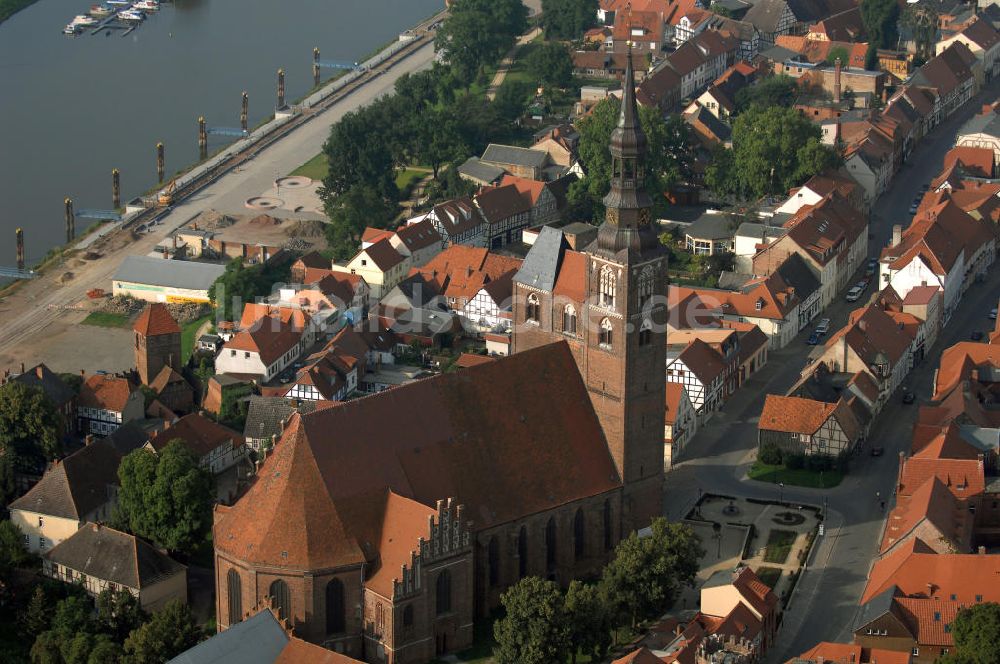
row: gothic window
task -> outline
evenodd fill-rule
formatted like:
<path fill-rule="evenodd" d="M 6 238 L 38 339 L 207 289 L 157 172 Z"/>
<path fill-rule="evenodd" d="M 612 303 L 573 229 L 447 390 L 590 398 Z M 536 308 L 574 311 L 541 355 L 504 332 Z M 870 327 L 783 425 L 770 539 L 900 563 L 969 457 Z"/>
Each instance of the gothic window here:
<path fill-rule="evenodd" d="M 651 323 L 647 318 L 642 324 L 639 332 L 638 339 L 639 346 L 643 346 L 648 345 L 651 341 Z"/>
<path fill-rule="evenodd" d="M 236 569 L 230 569 L 227 574 L 228 613 L 230 626 L 242 621 L 242 600 L 241 579 Z"/>
<path fill-rule="evenodd" d="M 582 509 L 578 509 L 574 518 L 574 555 L 576 560 L 581 560 L 585 555 L 585 519 Z"/>
<path fill-rule="evenodd" d="M 538 296 L 532 292 L 527 298 L 526 311 L 526 320 L 536 323 L 540 322 L 540 302 Z"/>
<path fill-rule="evenodd" d="M 605 500 L 603 512 L 603 526 L 604 544 L 605 550 L 611 550 L 612 546 L 612 513 L 610 499 Z"/>
<path fill-rule="evenodd" d="M 325 593 L 326 609 L 326 630 L 327 634 L 336 634 L 346 631 L 345 616 L 345 610 L 344 587 L 341 581 L 337 579 L 333 579 L 327 584 Z"/>
<path fill-rule="evenodd" d="M 442 570 L 438 576 L 436 582 L 436 615 L 441 615 L 451 611 L 451 583 L 450 572 L 447 570 Z"/>
<path fill-rule="evenodd" d="M 600 274 L 599 292 L 600 296 L 600 305 L 609 308 L 614 308 L 615 304 L 616 285 L 614 272 L 610 267 L 606 266 L 601 269 Z"/>
<path fill-rule="evenodd" d="M 609 348 L 613 345 L 613 334 L 612 323 L 608 318 L 604 318 L 600 323 L 599 338 L 600 347 Z"/>
<path fill-rule="evenodd" d="M 279 579 L 273 582 L 269 588 L 269 595 L 272 599 L 274 607 L 277 611 L 279 619 L 290 619 L 291 615 L 291 600 L 289 588 L 285 582 Z"/>
<path fill-rule="evenodd" d="M 411 627 L 413 624 L 413 608 L 412 603 L 404 607 L 402 617 L 404 627 Z"/>
<path fill-rule="evenodd" d="M 638 282 L 638 305 L 640 309 L 646 306 L 653 294 L 654 288 L 654 279 L 655 273 L 652 266 L 646 266 L 641 273 Z"/>
<path fill-rule="evenodd" d="M 547 524 L 545 537 L 546 543 L 546 565 L 548 570 L 552 570 L 556 567 L 557 551 L 557 532 L 554 518 L 550 518 Z"/>
<path fill-rule="evenodd" d="M 385 622 L 384 613 L 384 608 L 382 602 L 377 602 L 376 607 L 375 628 L 376 634 L 383 635 L 385 630 L 384 627 Z"/>
<path fill-rule="evenodd" d="M 528 567 L 528 550 L 527 533 L 526 528 L 522 526 L 519 533 L 518 540 L 519 573 L 519 577 L 522 578 L 526 576 Z"/>
<path fill-rule="evenodd" d="M 571 305 L 566 305 L 563 314 L 563 331 L 568 334 L 576 334 L 577 328 L 577 318 L 575 308 Z"/>
<path fill-rule="evenodd" d="M 488 547 L 488 565 L 489 583 L 491 587 L 496 586 L 499 581 L 499 544 L 496 537 L 492 537 L 489 542 Z"/>

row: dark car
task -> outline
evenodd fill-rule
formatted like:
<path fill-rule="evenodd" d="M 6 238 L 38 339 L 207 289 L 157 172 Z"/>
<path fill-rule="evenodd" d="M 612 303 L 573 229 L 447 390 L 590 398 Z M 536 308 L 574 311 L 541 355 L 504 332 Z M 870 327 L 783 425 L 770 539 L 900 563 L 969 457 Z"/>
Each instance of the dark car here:
<path fill-rule="evenodd" d="M 970 339 L 973 341 L 981 341 L 984 336 L 983 332 L 979 330 L 975 330 L 970 333 Z"/>
<path fill-rule="evenodd" d="M 902 403 L 908 405 L 912 405 L 915 401 L 915 393 L 908 391 L 904 391 L 902 398 Z"/>
<path fill-rule="evenodd" d="M 884 452 L 884 448 L 880 446 L 873 446 L 871 449 L 871 456 L 875 457 L 882 456 Z"/>
<path fill-rule="evenodd" d="M 818 344 L 820 340 L 819 334 L 814 330 L 805 342 L 809 345 L 813 345 L 813 346 Z"/>

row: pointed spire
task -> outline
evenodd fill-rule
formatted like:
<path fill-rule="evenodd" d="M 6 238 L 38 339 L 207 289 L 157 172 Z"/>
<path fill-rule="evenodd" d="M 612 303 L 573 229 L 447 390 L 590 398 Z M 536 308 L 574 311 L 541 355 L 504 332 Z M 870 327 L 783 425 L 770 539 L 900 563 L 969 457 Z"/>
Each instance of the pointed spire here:
<path fill-rule="evenodd" d="M 623 92 L 618 121 L 617 125 L 611 136 L 611 151 L 614 156 L 639 157 L 644 156 L 646 144 L 646 138 L 639 121 L 635 90 L 635 84 L 631 41 L 628 46 L 625 75 L 623 82 Z"/>

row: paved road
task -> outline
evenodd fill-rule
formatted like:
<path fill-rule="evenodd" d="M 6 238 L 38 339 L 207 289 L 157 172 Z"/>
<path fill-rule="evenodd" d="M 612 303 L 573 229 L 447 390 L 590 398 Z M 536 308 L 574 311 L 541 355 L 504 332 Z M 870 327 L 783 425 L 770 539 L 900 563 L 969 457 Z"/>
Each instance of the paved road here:
<path fill-rule="evenodd" d="M 885 448 L 885 455 L 875 459 L 861 452 L 841 486 L 828 490 L 776 486 L 747 480 L 745 474 L 755 455 L 758 419 L 767 393 L 782 394 L 797 381 L 810 349 L 805 343 L 808 329 L 784 349 L 771 353 L 766 366 L 745 384 L 687 446 L 678 465 L 667 475 L 663 512 L 671 519 L 683 518 L 703 491 L 760 498 L 784 500 L 818 505 L 828 501 L 827 535 L 818 544 L 787 614 L 778 641 L 766 658 L 770 662 L 782 662 L 822 640 L 851 640 L 850 628 L 881 531 L 884 518 L 875 495 L 891 496 L 898 465 L 898 452 L 909 450 L 910 434 L 918 407 L 902 405 L 896 394 L 883 410 L 868 439 Z M 915 151 L 873 211 L 869 255 L 875 255 L 888 243 L 893 223 L 909 223 L 908 207 L 921 186 L 939 173 L 943 159 L 962 124 L 978 110 L 984 101 L 996 99 L 1000 84 L 996 83 L 935 130 Z M 973 286 L 936 345 L 905 381 L 921 400 L 929 399 L 934 372 L 942 349 L 968 337 L 969 329 L 988 329 L 990 321 L 984 316 L 996 304 L 1000 286 L 1000 270 L 994 269 L 987 283 Z M 834 329 L 843 325 L 854 306 L 838 299 L 822 315 L 832 319 Z"/>
<path fill-rule="evenodd" d="M 429 67 L 434 58 L 433 45 L 427 44 L 389 68 L 387 72 L 374 78 L 275 144 L 264 150 L 247 165 L 227 174 L 212 184 L 176 206 L 157 228 L 156 232 L 143 236 L 125 249 L 73 270 L 79 274 L 64 286 L 53 284 L 54 279 L 46 277 L 24 285 L 17 293 L 5 299 L 0 307 L 0 356 L 16 357 L 18 345 L 40 334 L 45 327 L 65 314 L 63 307 L 71 306 L 83 299 L 87 290 L 96 286 L 110 290 L 112 277 L 127 254 L 147 254 L 171 231 L 205 210 L 239 211 L 244 209 L 243 201 L 272 187 L 275 178 L 285 175 L 318 153 L 329 133 L 330 127 L 346 113 L 373 102 L 391 91 L 396 80 L 405 73 L 417 71 Z M 53 270 L 58 275 L 63 270 Z"/>

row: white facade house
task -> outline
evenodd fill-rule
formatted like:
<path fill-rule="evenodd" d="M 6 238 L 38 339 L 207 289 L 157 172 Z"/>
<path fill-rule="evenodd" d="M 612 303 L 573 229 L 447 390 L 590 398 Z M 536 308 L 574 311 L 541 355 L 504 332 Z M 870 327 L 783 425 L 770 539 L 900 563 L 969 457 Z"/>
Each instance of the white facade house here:
<path fill-rule="evenodd" d="M 666 391 L 666 417 L 664 427 L 664 467 L 665 471 L 669 470 L 684 448 L 697 432 L 698 424 L 696 410 L 683 384 L 668 381 Z"/>
<path fill-rule="evenodd" d="M 677 354 L 668 349 L 666 369 L 666 379 L 668 383 L 678 383 L 683 386 L 696 412 L 703 419 L 722 406 L 725 377 L 721 356 L 705 343 L 695 340 Z"/>
<path fill-rule="evenodd" d="M 466 328 L 480 332 L 510 330 L 512 322 L 512 283 L 509 278 L 494 281 L 486 284 L 465 305 L 460 312 L 463 324 Z"/>
<path fill-rule="evenodd" d="M 267 322 L 252 329 L 241 331 L 225 344 L 215 362 L 216 373 L 248 376 L 264 382 L 271 380 L 298 359 L 302 351 L 302 333 L 291 326 L 271 318 L 271 322 Z"/>
<path fill-rule="evenodd" d="M 127 378 L 112 375 L 98 374 L 89 378 L 83 383 L 77 403 L 78 430 L 83 433 L 99 436 L 107 436 L 113 433 L 124 423 L 140 419 L 145 415 L 144 396 Z"/>

